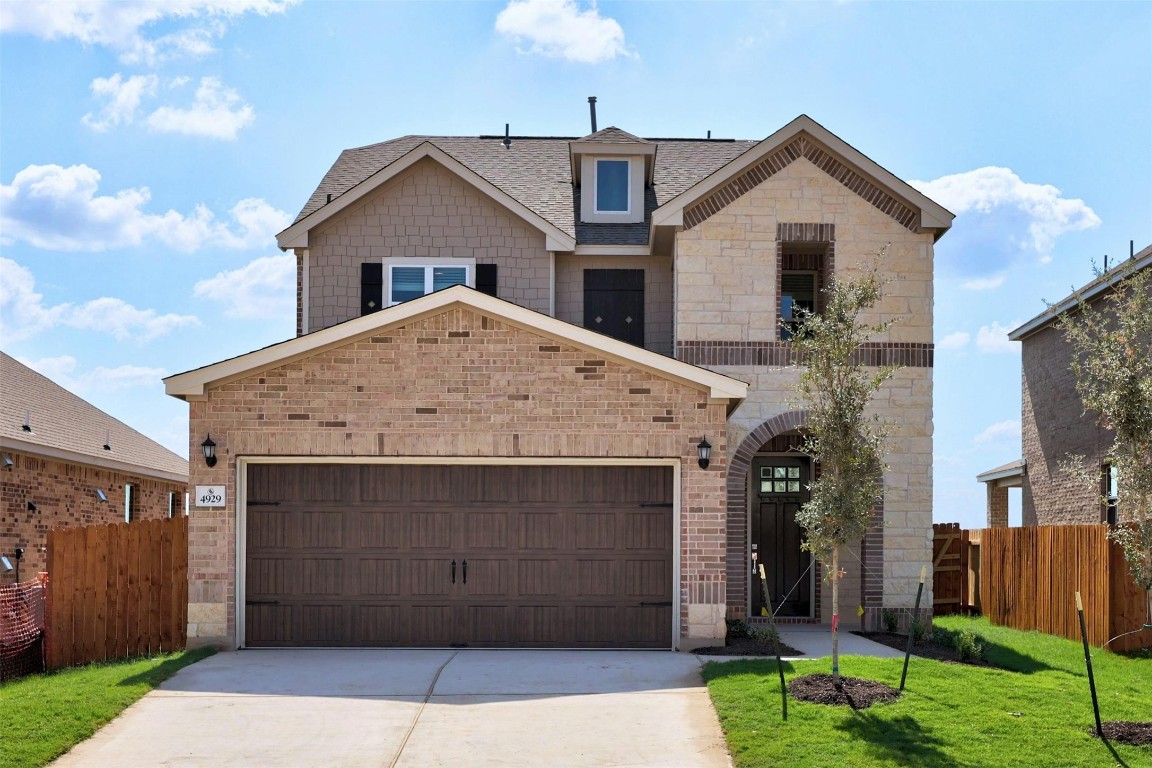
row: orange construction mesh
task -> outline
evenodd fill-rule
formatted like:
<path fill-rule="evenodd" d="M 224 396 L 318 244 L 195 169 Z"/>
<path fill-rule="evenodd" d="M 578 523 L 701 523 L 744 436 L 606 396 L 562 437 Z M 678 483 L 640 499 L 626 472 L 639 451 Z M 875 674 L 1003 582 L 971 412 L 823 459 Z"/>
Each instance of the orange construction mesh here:
<path fill-rule="evenodd" d="M 38 579 L 21 583 L 0 585 L 0 680 L 8 680 L 45 670 L 44 646 L 45 628 L 45 587 Z"/>

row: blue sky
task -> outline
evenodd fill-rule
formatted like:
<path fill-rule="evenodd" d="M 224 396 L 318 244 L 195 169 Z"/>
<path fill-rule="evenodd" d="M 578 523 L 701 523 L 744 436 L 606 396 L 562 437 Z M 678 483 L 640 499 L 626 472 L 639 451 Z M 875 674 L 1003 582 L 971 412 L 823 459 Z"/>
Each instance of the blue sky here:
<path fill-rule="evenodd" d="M 1004 333 L 1092 277 L 1091 263 L 1152 244 L 1152 3 L 687 3 L 522 0 L 460 3 L 294 2 L 287 0 L 171 0 L 167 2 L 5 2 L 0 19 L 0 347 L 180 454 L 187 453 L 187 405 L 164 395 L 160 377 L 227 358 L 294 335 L 294 275 L 290 258 L 275 248 L 274 234 L 293 217 L 340 150 L 408 134 L 493 134 L 578 135 L 588 132 L 587 95 L 597 95 L 599 121 L 640 135 L 763 138 L 803 112 L 959 215 L 936 248 L 935 519 L 981 526 L 985 499 L 974 474 L 1019 456 L 1019 349 Z"/>

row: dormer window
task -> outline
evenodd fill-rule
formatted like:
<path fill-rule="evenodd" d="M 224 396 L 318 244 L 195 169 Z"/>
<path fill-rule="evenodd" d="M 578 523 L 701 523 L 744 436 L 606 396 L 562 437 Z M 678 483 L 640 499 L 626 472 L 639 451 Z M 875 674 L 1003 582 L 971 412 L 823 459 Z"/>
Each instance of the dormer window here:
<path fill-rule="evenodd" d="M 630 210 L 630 160 L 597 159 L 595 165 L 596 170 L 595 191 L 595 213 L 627 214 Z"/>

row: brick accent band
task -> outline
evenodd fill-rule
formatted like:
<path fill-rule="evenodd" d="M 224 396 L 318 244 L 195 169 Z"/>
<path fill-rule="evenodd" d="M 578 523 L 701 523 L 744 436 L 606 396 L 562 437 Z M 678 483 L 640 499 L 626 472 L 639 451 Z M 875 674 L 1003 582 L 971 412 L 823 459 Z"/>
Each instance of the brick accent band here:
<path fill-rule="evenodd" d="M 689 229 L 706 220 L 743 195 L 783 169 L 800 157 L 806 158 L 867 202 L 911 231 L 917 231 L 919 219 L 918 211 L 885 191 L 872 181 L 844 163 L 828 149 L 805 134 L 800 134 L 790 142 L 779 148 L 685 211 L 683 218 L 685 228 Z"/>
<path fill-rule="evenodd" d="M 681 341 L 677 343 L 677 359 L 690 364 L 702 366 L 754 366 L 781 367 L 797 365 L 798 361 L 790 342 L 778 341 L 761 342 L 747 341 L 722 341 Z M 932 368 L 934 361 L 934 345 L 930 343 L 870 342 L 858 347 L 855 359 L 866 366 L 880 366 L 891 365 L 916 368 Z"/>

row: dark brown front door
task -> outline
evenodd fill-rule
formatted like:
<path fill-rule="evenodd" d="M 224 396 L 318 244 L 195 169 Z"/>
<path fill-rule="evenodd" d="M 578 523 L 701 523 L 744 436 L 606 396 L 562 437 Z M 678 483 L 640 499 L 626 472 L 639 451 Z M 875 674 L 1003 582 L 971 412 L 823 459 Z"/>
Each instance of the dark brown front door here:
<path fill-rule="evenodd" d="M 751 537 L 754 573 L 751 583 L 751 616 L 761 616 L 766 608 L 756 566 L 762 563 L 765 567 L 772 609 L 777 616 L 808 617 L 812 615 L 812 575 L 810 554 L 802 550 L 802 530 L 796 521 L 796 514 L 809 496 L 807 486 L 810 482 L 810 460 L 806 458 L 780 457 L 758 457 L 753 463 L 751 527 Z"/>
<path fill-rule="evenodd" d="M 659 467 L 422 466 L 410 465 L 253 465 L 249 466 L 246 547 L 246 645 L 255 646 L 670 647 L 672 629 L 672 470 Z"/>

